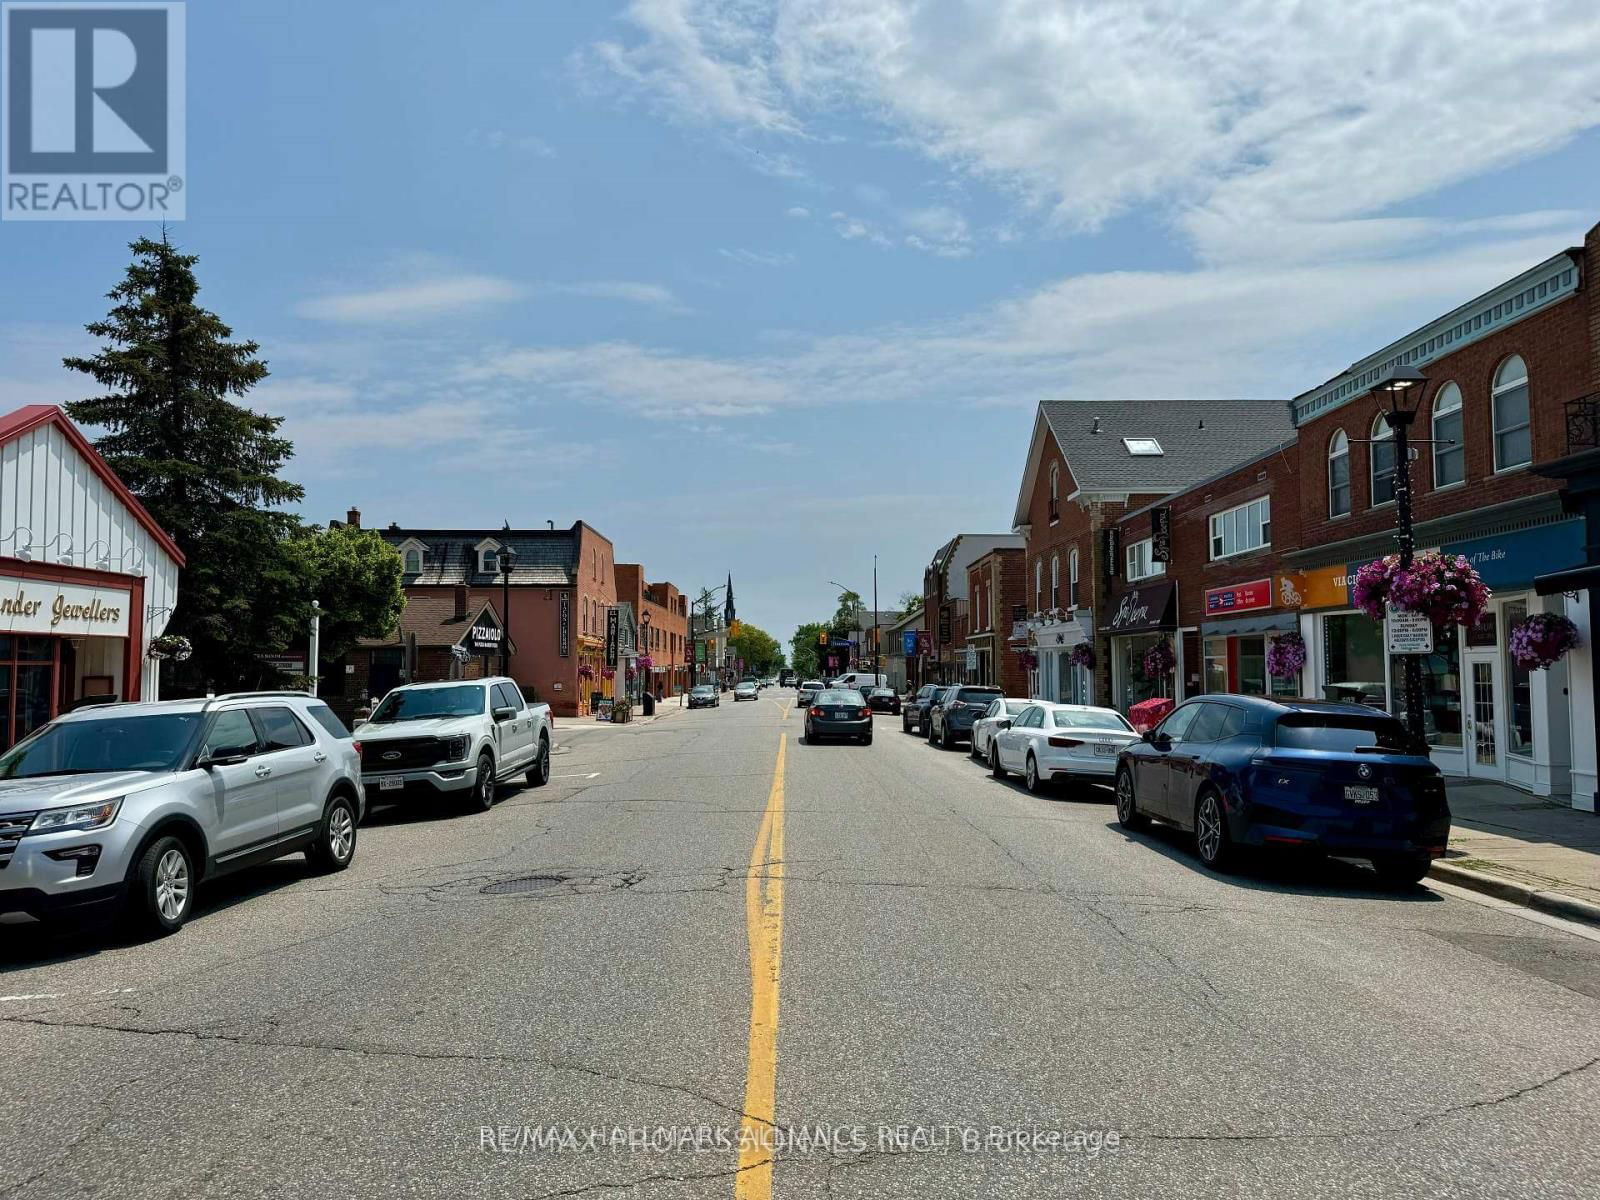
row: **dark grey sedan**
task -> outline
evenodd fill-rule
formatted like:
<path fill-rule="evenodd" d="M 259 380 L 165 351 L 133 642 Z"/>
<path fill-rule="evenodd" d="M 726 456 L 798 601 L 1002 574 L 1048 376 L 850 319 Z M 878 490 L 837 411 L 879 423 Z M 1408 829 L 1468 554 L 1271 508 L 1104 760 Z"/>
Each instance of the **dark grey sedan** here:
<path fill-rule="evenodd" d="M 829 739 L 860 740 L 864 745 L 872 742 L 872 711 L 862 693 L 855 690 L 838 689 L 819 692 L 806 712 L 805 725 L 805 740 L 810 744 Z"/>

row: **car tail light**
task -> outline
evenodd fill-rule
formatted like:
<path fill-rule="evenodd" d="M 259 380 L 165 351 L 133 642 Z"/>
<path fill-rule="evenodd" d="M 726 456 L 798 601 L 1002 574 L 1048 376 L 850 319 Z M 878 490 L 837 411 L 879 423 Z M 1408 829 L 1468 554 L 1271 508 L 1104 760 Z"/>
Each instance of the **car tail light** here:
<path fill-rule="evenodd" d="M 362 754 L 362 743 L 359 741 L 353 741 L 352 744 L 354 750 L 357 754 L 359 759 Z"/>
<path fill-rule="evenodd" d="M 870 707 L 859 709 L 858 716 L 870 719 L 871 715 L 871 711 Z"/>
<path fill-rule="evenodd" d="M 1053 736 L 1048 739 L 1048 746 L 1059 748 L 1072 748 L 1080 746 L 1084 744 L 1082 740 L 1070 738 Z"/>
<path fill-rule="evenodd" d="M 819 706 L 814 706 L 809 711 L 809 715 L 816 717 L 820 717 L 824 715 L 824 710 Z"/>

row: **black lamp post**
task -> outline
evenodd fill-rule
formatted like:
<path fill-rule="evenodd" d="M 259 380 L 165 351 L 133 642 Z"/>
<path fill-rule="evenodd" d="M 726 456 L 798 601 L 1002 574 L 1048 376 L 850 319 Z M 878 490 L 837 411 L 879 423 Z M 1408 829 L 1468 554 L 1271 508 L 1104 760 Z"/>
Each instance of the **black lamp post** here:
<path fill-rule="evenodd" d="M 503 605 L 500 662 L 500 674 L 509 678 L 509 635 L 510 619 L 509 590 L 511 575 L 517 555 L 509 546 L 502 546 L 498 553 L 498 564 L 501 570 L 503 585 Z"/>
<path fill-rule="evenodd" d="M 1382 415 L 1392 431 L 1395 456 L 1394 486 L 1397 518 L 1397 538 L 1400 568 L 1405 571 L 1413 565 L 1415 548 L 1413 531 L 1409 431 L 1417 415 L 1426 386 L 1426 377 L 1413 366 L 1395 366 L 1384 371 L 1372 390 L 1385 407 Z M 1404 694 L 1407 727 L 1416 753 L 1427 754 L 1423 714 L 1424 704 L 1421 659 L 1416 653 L 1403 656 Z"/>
<path fill-rule="evenodd" d="M 650 625 L 651 618 L 649 612 L 641 612 L 640 619 L 640 649 L 642 656 L 651 656 Z M 651 672 L 640 669 L 641 684 L 644 690 L 651 691 L 650 680 Z"/>

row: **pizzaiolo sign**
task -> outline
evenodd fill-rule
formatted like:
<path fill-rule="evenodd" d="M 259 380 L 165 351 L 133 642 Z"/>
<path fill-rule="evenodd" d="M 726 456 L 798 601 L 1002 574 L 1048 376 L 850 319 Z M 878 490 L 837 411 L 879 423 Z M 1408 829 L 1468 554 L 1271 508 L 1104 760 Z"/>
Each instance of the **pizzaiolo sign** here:
<path fill-rule="evenodd" d="M 0 576 L 0 632 L 18 634 L 90 635 L 112 637 L 128 637 L 131 594 L 128 589 L 95 587 L 73 584 L 52 584 Z"/>

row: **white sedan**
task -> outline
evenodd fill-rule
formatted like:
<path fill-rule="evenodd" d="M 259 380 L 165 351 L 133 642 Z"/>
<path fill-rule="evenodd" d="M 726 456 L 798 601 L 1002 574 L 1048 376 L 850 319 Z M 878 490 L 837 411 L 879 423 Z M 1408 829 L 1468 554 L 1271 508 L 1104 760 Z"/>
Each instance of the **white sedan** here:
<path fill-rule="evenodd" d="M 971 757 L 987 762 L 990 756 L 993 737 L 1000 729 L 1004 728 L 1022 712 L 1037 701 L 1023 699 L 996 698 L 974 722 L 969 753 Z"/>
<path fill-rule="evenodd" d="M 734 698 L 735 702 L 743 700 L 758 700 L 758 688 L 756 683 L 745 681 L 736 685 L 734 689 Z"/>
<path fill-rule="evenodd" d="M 989 763 L 996 778 L 1004 779 L 1012 770 L 1022 773 L 1029 791 L 1037 793 L 1053 778 L 1074 778 L 1111 781 L 1115 775 L 1120 750 L 1140 738 L 1126 719 L 1114 710 L 1089 706 L 1034 702 L 1012 720 L 1009 728 L 1002 729 L 992 738 Z"/>

